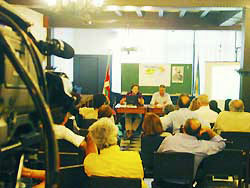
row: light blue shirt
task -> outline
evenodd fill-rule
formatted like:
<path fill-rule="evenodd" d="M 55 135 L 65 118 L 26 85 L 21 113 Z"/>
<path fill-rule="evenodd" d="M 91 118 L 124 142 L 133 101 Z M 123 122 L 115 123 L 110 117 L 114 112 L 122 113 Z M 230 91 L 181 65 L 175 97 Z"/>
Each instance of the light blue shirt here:
<path fill-rule="evenodd" d="M 173 136 L 171 135 L 165 138 L 158 149 L 158 152 L 181 152 L 192 153 L 195 155 L 194 172 L 194 177 L 195 177 L 197 169 L 201 161 L 206 157 L 210 155 L 215 154 L 224 149 L 226 145 L 225 144 L 224 140 L 221 136 L 217 135 L 212 138 L 212 139 L 208 141 L 204 140 L 199 140 L 195 137 L 187 134 L 182 133 L 178 133 Z M 186 182 L 179 182 L 175 180 L 172 180 L 172 182 L 179 183 L 188 183 Z"/>
<path fill-rule="evenodd" d="M 177 133 L 180 132 L 180 127 L 185 124 L 185 122 L 187 119 L 194 118 L 199 120 L 200 121 L 202 126 L 205 126 L 210 128 L 210 124 L 207 122 L 206 122 L 201 118 L 193 111 L 192 111 L 187 108 L 180 108 L 180 109 L 169 113 L 168 115 L 161 118 L 160 118 L 162 123 L 163 129 L 164 130 L 165 130 L 170 127 L 173 127 L 173 133 Z"/>
<path fill-rule="evenodd" d="M 164 96 L 161 96 L 159 92 L 157 92 L 153 94 L 150 104 L 153 105 L 154 105 L 156 101 L 159 105 L 163 105 L 172 104 L 172 102 L 169 94 L 168 93 L 164 93 Z"/>

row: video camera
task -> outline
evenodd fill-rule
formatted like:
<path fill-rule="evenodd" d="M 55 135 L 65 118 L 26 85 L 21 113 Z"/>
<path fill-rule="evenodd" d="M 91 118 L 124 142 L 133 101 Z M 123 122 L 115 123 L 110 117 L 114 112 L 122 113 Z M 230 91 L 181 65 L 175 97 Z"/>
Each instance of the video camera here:
<path fill-rule="evenodd" d="M 39 148 L 41 143 L 45 151 L 46 175 L 46 187 L 58 187 L 58 168 L 57 145 L 52 127 L 53 122 L 48 104 L 49 97 L 45 75 L 41 63 L 44 55 L 56 55 L 65 58 L 72 58 L 74 55 L 74 51 L 67 43 L 54 39 L 50 41 L 37 41 L 29 31 L 31 24 L 19 15 L 12 6 L 3 1 L 0 1 L 0 188 L 5 187 L 3 188 L 19 187 L 18 181 L 21 173 L 24 158 L 24 154 L 27 155 L 36 153 Z"/>

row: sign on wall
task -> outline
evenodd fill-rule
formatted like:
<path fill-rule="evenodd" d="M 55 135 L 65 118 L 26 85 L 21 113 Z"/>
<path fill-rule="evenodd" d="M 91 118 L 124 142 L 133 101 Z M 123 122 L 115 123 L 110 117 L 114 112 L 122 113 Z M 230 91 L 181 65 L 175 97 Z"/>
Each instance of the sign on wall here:
<path fill-rule="evenodd" d="M 159 65 L 153 64 L 140 64 L 139 67 L 139 85 L 142 86 L 158 86 L 162 84 L 169 87 L 170 86 L 171 76 L 171 65 L 169 64 L 157 64 Z"/>

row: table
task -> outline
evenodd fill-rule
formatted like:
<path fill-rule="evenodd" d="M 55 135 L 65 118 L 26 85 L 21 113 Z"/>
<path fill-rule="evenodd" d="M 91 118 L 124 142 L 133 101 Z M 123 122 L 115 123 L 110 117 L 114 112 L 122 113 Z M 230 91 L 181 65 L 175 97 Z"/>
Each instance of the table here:
<path fill-rule="evenodd" d="M 157 108 L 147 105 L 136 107 L 133 106 L 133 107 L 118 104 L 118 105 L 115 106 L 116 110 L 116 112 L 122 114 L 120 113 L 137 114 L 144 114 L 148 112 L 152 112 L 159 115 L 163 115 L 164 113 L 162 108 Z"/>
<path fill-rule="evenodd" d="M 114 107 L 116 108 L 116 112 L 119 113 L 138 114 L 145 114 L 147 112 L 147 108 L 143 106 L 139 107 L 131 107 L 125 106 L 121 106 L 119 107 Z"/>
<path fill-rule="evenodd" d="M 163 108 L 155 107 L 154 107 L 150 106 L 152 107 L 147 107 L 147 112 L 151 112 L 159 115 L 164 115 L 164 113 Z"/>

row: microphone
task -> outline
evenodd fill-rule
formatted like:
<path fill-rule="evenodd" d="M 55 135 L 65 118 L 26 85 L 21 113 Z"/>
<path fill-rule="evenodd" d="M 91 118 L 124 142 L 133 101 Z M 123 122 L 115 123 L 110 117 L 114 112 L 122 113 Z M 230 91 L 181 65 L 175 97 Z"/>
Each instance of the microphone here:
<path fill-rule="evenodd" d="M 45 41 L 39 41 L 37 44 L 38 48 L 43 55 L 47 55 L 47 56 L 51 55 L 55 55 L 59 57 L 66 58 L 64 59 L 69 59 L 73 57 L 74 55 L 74 50 L 70 45 L 63 41 L 55 39 L 51 39 L 53 40 Z"/>

